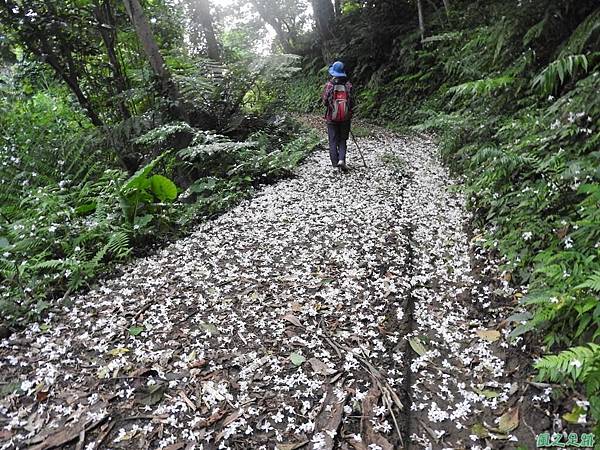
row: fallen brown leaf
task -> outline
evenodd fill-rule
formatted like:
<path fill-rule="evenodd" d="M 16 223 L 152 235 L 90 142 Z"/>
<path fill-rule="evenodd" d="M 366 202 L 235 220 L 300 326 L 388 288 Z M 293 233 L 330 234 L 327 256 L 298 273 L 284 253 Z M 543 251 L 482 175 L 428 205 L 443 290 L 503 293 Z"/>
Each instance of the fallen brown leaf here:
<path fill-rule="evenodd" d="M 65 426 L 55 433 L 48 434 L 34 438 L 38 443 L 41 439 L 42 442 L 29 448 L 29 450 L 47 450 L 60 447 L 80 437 L 80 433 L 90 431 L 105 421 L 109 414 L 105 413 L 96 420 L 84 420 L 74 424 Z M 88 414 L 82 414 L 81 417 L 88 417 Z M 97 408 L 96 411 L 100 411 L 102 410 Z"/>
<path fill-rule="evenodd" d="M 314 357 L 308 360 L 313 370 L 316 374 L 324 375 L 325 376 L 332 375 L 337 372 L 336 370 L 329 367 L 324 363 L 324 362 Z"/>
<path fill-rule="evenodd" d="M 394 450 L 392 444 L 383 436 L 379 434 L 373 429 L 370 418 L 374 416 L 374 408 L 377 406 L 381 393 L 377 387 L 372 387 L 368 392 L 365 398 L 363 399 L 362 404 L 363 415 L 361 421 L 361 427 L 363 438 L 367 447 L 372 444 L 376 444 L 384 450 Z"/>
<path fill-rule="evenodd" d="M 477 330 L 476 333 L 479 337 L 487 341 L 492 343 L 498 340 L 501 336 L 500 332 L 496 330 Z"/>
<path fill-rule="evenodd" d="M 295 450 L 305 446 L 309 441 L 307 440 L 306 440 L 294 443 L 280 443 L 276 444 L 276 450 Z"/>
<path fill-rule="evenodd" d="M 338 431 L 342 421 L 343 407 L 347 398 L 347 392 L 342 400 L 338 401 L 331 385 L 328 385 L 326 389 L 326 397 L 320 412 L 315 420 L 315 433 L 323 433 L 324 439 L 324 446 L 320 446 L 319 449 L 328 450 L 332 450 L 335 446 L 338 435 Z M 312 450 L 316 448 L 312 442 L 308 448 Z"/>
<path fill-rule="evenodd" d="M 288 313 L 282 317 L 282 319 L 287 321 L 298 327 L 302 327 L 302 325 L 298 318 L 291 313 Z"/>

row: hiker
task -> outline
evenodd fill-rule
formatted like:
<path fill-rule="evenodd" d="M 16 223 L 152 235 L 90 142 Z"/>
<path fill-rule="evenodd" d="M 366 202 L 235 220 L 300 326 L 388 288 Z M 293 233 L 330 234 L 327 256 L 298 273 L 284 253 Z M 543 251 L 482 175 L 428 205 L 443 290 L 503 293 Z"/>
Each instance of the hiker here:
<path fill-rule="evenodd" d="M 328 71 L 332 78 L 325 85 L 322 95 L 323 104 L 327 107 L 325 118 L 327 125 L 329 144 L 330 156 L 332 164 L 335 169 L 347 170 L 346 161 L 347 140 L 350 132 L 353 102 L 352 91 L 352 84 L 348 81 L 348 77 L 344 71 L 344 64 L 339 61 L 335 61 L 330 67 Z"/>

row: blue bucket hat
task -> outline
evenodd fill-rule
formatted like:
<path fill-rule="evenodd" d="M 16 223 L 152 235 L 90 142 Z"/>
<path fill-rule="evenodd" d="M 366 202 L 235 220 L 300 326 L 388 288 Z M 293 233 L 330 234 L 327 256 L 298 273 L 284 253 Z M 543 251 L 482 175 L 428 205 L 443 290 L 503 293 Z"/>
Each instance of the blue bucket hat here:
<path fill-rule="evenodd" d="M 346 73 L 344 71 L 344 65 L 341 61 L 336 61 L 330 66 L 328 71 L 331 76 L 336 77 L 347 77 Z"/>

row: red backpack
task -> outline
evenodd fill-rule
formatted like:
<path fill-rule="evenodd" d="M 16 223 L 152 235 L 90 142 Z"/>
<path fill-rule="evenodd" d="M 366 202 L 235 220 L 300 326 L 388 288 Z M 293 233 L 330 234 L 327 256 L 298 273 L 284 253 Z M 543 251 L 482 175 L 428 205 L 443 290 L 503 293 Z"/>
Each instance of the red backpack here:
<path fill-rule="evenodd" d="M 349 120 L 350 118 L 349 92 L 344 84 L 335 84 L 333 89 L 332 96 L 332 105 L 331 122 L 345 122 Z"/>

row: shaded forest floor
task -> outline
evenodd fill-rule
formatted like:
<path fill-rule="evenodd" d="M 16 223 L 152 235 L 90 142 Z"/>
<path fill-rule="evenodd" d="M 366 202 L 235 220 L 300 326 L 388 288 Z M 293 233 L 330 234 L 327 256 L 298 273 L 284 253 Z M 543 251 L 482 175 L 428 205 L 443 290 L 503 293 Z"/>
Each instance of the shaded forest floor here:
<path fill-rule="evenodd" d="M 359 140 L 369 167 L 364 169 L 352 145 L 349 174 L 332 173 L 325 150 L 314 154 L 297 169 L 294 177 L 266 188 L 217 219 L 201 224 L 194 234 L 126 267 L 121 276 L 105 282 L 0 344 L 1 383 L 0 418 L 0 448 L 149 448 L 322 449 L 335 448 L 365 450 L 401 448 L 533 448 L 534 435 L 551 429 L 549 387 L 527 382 L 527 351 L 522 342 L 507 343 L 508 330 L 498 326 L 515 294 L 500 277 L 471 234 L 464 199 L 436 157 L 435 143 L 425 137 L 404 137 L 377 130 Z"/>

